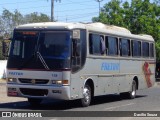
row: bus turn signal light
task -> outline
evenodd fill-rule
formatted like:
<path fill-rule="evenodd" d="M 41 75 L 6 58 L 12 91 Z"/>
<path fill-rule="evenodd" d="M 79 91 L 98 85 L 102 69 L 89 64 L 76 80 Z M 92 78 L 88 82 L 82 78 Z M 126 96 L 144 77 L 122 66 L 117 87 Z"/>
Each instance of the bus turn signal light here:
<path fill-rule="evenodd" d="M 63 85 L 68 85 L 69 84 L 68 80 L 52 80 L 52 84 Z"/>

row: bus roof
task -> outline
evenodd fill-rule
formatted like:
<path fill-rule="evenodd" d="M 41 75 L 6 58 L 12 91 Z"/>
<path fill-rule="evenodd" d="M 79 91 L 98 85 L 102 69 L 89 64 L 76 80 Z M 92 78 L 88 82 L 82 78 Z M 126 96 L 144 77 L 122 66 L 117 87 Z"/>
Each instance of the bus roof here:
<path fill-rule="evenodd" d="M 139 34 L 140 35 L 133 34 L 127 29 L 125 28 L 112 25 L 107 25 L 99 22 L 93 23 L 72 23 L 56 22 L 45 22 L 41 23 L 34 23 L 22 25 L 16 27 L 15 29 L 23 29 L 21 30 L 27 29 L 31 29 L 29 30 L 33 29 L 37 30 L 38 29 L 65 29 L 63 30 L 71 29 L 69 30 L 76 29 L 86 29 L 91 32 L 101 33 L 103 34 L 105 33 L 110 35 L 122 37 L 134 39 L 138 39 L 150 41 L 154 41 L 153 37 L 151 35 Z"/>

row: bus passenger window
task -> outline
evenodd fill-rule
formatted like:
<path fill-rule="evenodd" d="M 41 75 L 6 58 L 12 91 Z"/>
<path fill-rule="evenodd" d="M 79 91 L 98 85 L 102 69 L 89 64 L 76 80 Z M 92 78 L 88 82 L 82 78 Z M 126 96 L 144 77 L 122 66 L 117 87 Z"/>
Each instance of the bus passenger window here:
<path fill-rule="evenodd" d="M 105 44 L 104 37 L 100 35 L 96 34 L 89 34 L 89 50 L 90 54 L 99 55 L 104 54 L 105 48 Z"/>
<path fill-rule="evenodd" d="M 142 53 L 143 57 L 149 57 L 149 43 L 147 42 L 142 42 Z"/>
<path fill-rule="evenodd" d="M 154 57 L 154 44 L 152 43 L 150 43 L 150 57 Z"/>
<path fill-rule="evenodd" d="M 130 56 L 130 41 L 126 39 L 120 39 L 120 55 L 123 56 Z"/>
<path fill-rule="evenodd" d="M 112 55 L 110 56 L 118 55 L 118 39 L 114 37 L 106 37 L 106 41 L 107 51 L 107 55 Z"/>
<path fill-rule="evenodd" d="M 133 40 L 132 43 L 132 56 L 135 57 L 141 57 L 141 43 L 142 42 Z"/>

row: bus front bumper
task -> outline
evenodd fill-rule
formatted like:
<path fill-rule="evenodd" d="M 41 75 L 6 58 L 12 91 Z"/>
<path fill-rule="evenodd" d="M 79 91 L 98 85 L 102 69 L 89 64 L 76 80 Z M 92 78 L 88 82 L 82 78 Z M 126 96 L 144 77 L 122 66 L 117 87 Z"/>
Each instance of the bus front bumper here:
<path fill-rule="evenodd" d="M 30 98 L 34 98 L 47 99 L 45 98 L 54 99 L 69 100 L 71 99 L 70 96 L 70 86 L 50 86 L 52 85 L 48 86 L 32 85 L 23 85 L 11 84 L 7 84 L 7 94 L 8 96 L 21 97 Z"/>

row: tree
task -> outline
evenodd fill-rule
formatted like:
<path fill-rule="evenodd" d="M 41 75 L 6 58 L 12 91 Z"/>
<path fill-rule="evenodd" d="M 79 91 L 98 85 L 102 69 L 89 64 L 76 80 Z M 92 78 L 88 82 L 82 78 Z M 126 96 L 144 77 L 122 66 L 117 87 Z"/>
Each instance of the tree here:
<path fill-rule="evenodd" d="M 15 12 L 13 13 L 8 10 L 7 9 L 3 10 L 3 11 L 0 21 L 0 25 L 2 28 L 3 34 L 7 33 L 11 33 L 12 31 L 16 26 L 24 23 L 23 20 L 23 15 L 17 10 L 13 11 Z"/>
<path fill-rule="evenodd" d="M 12 15 L 13 27 L 14 25 L 14 27 L 18 25 L 24 24 L 24 18 L 22 14 L 17 10 L 16 9 Z"/>
<path fill-rule="evenodd" d="M 105 5 L 102 9 L 103 13 L 102 11 L 99 17 L 96 17 L 92 19 L 94 22 L 97 21 L 102 22 L 108 24 L 112 24 L 122 26 L 123 24 L 123 16 L 122 11 L 123 9 L 119 6 L 121 6 L 121 2 L 118 0 L 111 0 L 113 1 L 106 4 Z"/>
<path fill-rule="evenodd" d="M 9 32 L 14 28 L 12 19 L 13 15 L 14 14 L 9 11 L 10 10 L 4 9 L 6 10 L 3 10 L 2 15 L 2 19 L 1 23 L 2 21 L 1 26 L 2 24 L 4 29 L 5 28 L 3 32 Z"/>
<path fill-rule="evenodd" d="M 10 10 L 4 9 L 2 13 L 2 15 L 0 15 L 0 38 L 1 36 L 0 43 L 0 59 L 4 59 L 4 57 L 2 55 L 2 41 L 3 37 L 2 36 L 6 35 L 4 34 L 8 34 L 12 35 L 11 34 L 13 30 L 16 26 L 28 23 L 42 22 L 46 22 L 50 21 L 50 19 L 46 14 L 34 12 L 30 14 L 24 15 L 23 15 L 17 10 L 16 10 L 13 12 L 8 11 Z"/>
<path fill-rule="evenodd" d="M 129 29 L 133 34 L 147 34 L 152 35 L 156 42 L 156 49 L 159 49 L 158 51 L 160 51 L 160 29 L 160 4 L 159 0 L 155 0 L 152 4 L 149 0 L 132 0 L 131 3 L 127 2 L 122 2 L 119 0 L 111 0 L 110 2 L 106 3 L 102 9 L 100 16 L 92 18 L 93 22 L 101 22 L 107 24 L 115 25 Z M 158 55 L 160 52 L 159 53 L 157 52 L 157 59 L 160 60 L 160 55 Z"/>
<path fill-rule="evenodd" d="M 46 14 L 40 13 L 40 14 L 36 12 L 33 12 L 33 13 L 25 15 L 24 20 L 25 18 L 25 23 L 29 23 L 42 22 L 49 22 L 50 20 L 50 19 Z"/>
<path fill-rule="evenodd" d="M 1 16 L 0 17 L 0 35 L 2 35 L 6 33 L 11 33 L 16 26 L 28 23 L 43 22 L 49 22 L 50 20 L 50 18 L 45 14 L 36 12 L 30 13 L 32 14 L 23 15 L 17 10 L 16 10 L 13 12 L 8 11 L 10 10 L 4 9 Z"/>

